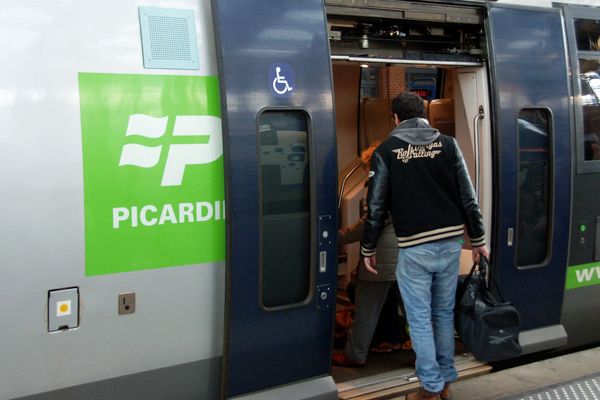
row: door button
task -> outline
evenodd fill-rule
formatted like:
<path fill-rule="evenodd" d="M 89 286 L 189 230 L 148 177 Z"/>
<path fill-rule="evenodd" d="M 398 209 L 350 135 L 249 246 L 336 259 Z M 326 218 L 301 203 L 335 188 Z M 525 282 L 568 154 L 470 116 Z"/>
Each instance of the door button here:
<path fill-rule="evenodd" d="M 321 285 L 317 287 L 317 295 L 316 299 L 317 303 L 316 305 L 318 310 L 327 311 L 331 309 L 334 305 L 332 300 L 334 297 L 332 294 L 332 290 L 331 285 Z"/>
<path fill-rule="evenodd" d="M 79 327 L 79 289 L 75 287 L 66 289 L 52 290 L 48 292 L 48 331 L 51 332 L 70 329 Z"/>

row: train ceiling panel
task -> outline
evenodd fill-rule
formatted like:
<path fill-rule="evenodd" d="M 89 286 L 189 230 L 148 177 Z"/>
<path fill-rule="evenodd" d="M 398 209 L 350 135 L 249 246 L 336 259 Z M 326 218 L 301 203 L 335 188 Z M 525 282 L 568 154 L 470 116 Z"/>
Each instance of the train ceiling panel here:
<path fill-rule="evenodd" d="M 484 9 L 480 7 L 449 6 L 385 0 L 326 0 L 329 35 L 332 54 L 378 58 L 426 60 L 441 61 L 482 61 L 485 54 L 485 41 L 483 31 L 483 23 Z"/>

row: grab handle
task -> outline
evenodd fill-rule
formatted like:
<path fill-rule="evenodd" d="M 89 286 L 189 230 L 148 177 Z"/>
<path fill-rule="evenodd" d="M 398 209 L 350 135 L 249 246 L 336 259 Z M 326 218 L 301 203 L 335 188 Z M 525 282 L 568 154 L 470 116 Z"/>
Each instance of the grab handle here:
<path fill-rule="evenodd" d="M 485 117 L 483 106 L 480 105 L 477 113 L 473 120 L 474 134 L 474 140 L 475 162 L 475 192 L 477 196 L 477 199 L 479 199 L 480 183 L 480 160 L 479 137 L 479 126 L 478 121 Z"/>
<path fill-rule="evenodd" d="M 345 186 L 347 181 L 352 174 L 362 165 L 362 162 L 358 162 L 357 165 L 352 168 L 348 174 L 344 177 L 340 190 L 338 201 L 338 214 L 340 213 L 341 209 L 341 204 L 344 193 Z"/>

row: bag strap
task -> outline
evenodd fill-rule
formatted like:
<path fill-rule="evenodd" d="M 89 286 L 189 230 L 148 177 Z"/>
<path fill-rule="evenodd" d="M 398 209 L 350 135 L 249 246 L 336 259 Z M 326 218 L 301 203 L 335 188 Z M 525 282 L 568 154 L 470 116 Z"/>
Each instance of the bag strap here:
<path fill-rule="evenodd" d="M 493 284 L 495 287 L 501 302 L 504 302 L 504 296 L 502 296 L 502 292 L 500 289 L 500 285 L 498 285 L 498 283 L 496 279 L 494 279 L 494 276 L 490 274 L 490 283 L 491 284 L 487 285 L 488 290 Z M 490 267 L 490 262 L 486 257 L 482 256 L 481 256 L 484 261 L 482 263 L 486 264 L 486 268 L 489 269 Z"/>
<path fill-rule="evenodd" d="M 490 276 L 489 281 L 486 285 L 486 289 L 488 289 L 488 292 L 492 284 L 495 286 L 500 302 L 504 302 L 504 298 L 501 291 L 497 281 L 494 277 L 490 270 Z M 480 266 L 479 271 L 481 274 L 483 270 L 483 279 L 485 276 L 485 271 L 490 269 L 490 265 L 489 261 L 486 256 L 481 256 L 480 261 Z"/>
<path fill-rule="evenodd" d="M 477 266 L 478 265 L 474 263 L 468 275 L 463 282 L 459 289 L 457 298 L 459 302 L 461 301 L 464 294 L 466 290 L 467 285 L 473 274 Z"/>
<path fill-rule="evenodd" d="M 483 281 L 486 286 L 486 289 L 488 289 L 487 280 L 486 282 L 485 278 L 489 269 L 489 261 L 486 256 L 480 255 L 479 265 L 479 269 L 478 270 L 480 274 L 482 277 Z"/>

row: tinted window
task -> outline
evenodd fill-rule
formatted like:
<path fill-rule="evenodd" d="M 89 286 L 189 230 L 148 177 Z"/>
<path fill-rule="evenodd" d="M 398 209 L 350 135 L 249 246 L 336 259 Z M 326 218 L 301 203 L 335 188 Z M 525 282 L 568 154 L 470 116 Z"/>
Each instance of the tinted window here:
<path fill-rule="evenodd" d="M 261 301 L 265 308 L 279 307 L 303 302 L 309 294 L 310 280 L 310 188 L 308 132 L 306 113 L 300 111 L 278 110 L 263 112 L 259 119 L 259 152 L 261 195 L 261 268 Z"/>
<path fill-rule="evenodd" d="M 578 51 L 600 51 L 600 21 L 587 19 L 574 19 L 574 25 Z"/>
<path fill-rule="evenodd" d="M 588 161 L 595 160 L 600 160 L 600 63 L 596 60 L 581 59 L 580 65 L 581 103 L 581 109 L 578 111 L 583 122 L 584 160 Z"/>
<path fill-rule="evenodd" d="M 546 109 L 524 109 L 520 111 L 518 121 L 519 154 L 518 177 L 518 219 L 517 242 L 517 265 L 522 266 L 540 264 L 547 258 L 549 235 L 550 180 L 551 178 L 550 149 L 550 120 L 551 114 Z"/>

